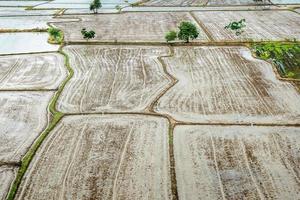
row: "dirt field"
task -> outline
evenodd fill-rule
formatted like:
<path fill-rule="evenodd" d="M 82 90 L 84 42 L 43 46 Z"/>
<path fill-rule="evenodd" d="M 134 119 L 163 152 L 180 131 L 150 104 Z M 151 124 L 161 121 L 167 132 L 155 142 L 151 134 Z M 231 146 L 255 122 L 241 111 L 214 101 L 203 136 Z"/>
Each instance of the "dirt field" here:
<path fill-rule="evenodd" d="M 209 0 L 207 5 L 218 6 L 223 6 L 240 5 L 258 5 L 265 4 L 269 4 L 271 3 L 267 0 L 262 0 L 262 2 L 257 2 L 257 3 L 252 0 Z"/>
<path fill-rule="evenodd" d="M 300 97 L 294 86 L 289 83 L 280 81 L 276 78 L 271 65 L 264 61 L 254 59 L 248 49 L 244 47 L 175 47 L 175 57 L 162 59 L 167 63 L 167 70 L 180 81 L 173 87 L 160 99 L 156 108 L 156 112 L 169 114 L 176 119 L 185 121 L 202 122 L 233 123 L 299 123 L 300 113 Z"/>
<path fill-rule="evenodd" d="M 204 5 L 206 4 L 208 0 L 149 0 L 142 4 L 142 5 L 147 6 L 199 6 Z"/>
<path fill-rule="evenodd" d="M 252 127 L 226 126 L 180 126 L 175 128 L 174 138 L 176 173 L 179 199 L 209 199 L 213 200 L 220 199 L 284 199 L 291 200 L 298 199 L 300 195 L 299 177 L 300 171 L 300 163 L 299 159 L 300 147 L 300 141 L 299 128 L 275 127 Z"/>
<path fill-rule="evenodd" d="M 0 199 L 2 200 L 2 199 L 4 200 L 11 184 L 15 176 L 17 168 L 7 166 L 3 165 L 1 166 L 0 167 Z"/>
<path fill-rule="evenodd" d="M 168 12 L 138 12 L 134 13 L 110 14 L 91 16 L 77 15 L 83 20 L 81 22 L 65 23 L 52 23 L 56 26 L 62 29 L 65 33 L 65 41 L 82 41 L 81 29 L 85 27 L 89 30 L 93 30 L 96 32 L 96 36 L 94 40 L 106 42 L 113 42 L 117 41 L 122 42 L 165 42 L 165 34 L 170 30 L 175 30 L 180 23 L 182 21 L 186 20 L 194 22 L 195 25 L 197 25 L 189 13 L 183 12 L 178 12 L 174 13 Z M 203 41 L 207 41 L 207 37 L 199 26 L 200 34 L 199 40 Z"/>
<path fill-rule="evenodd" d="M 59 85 L 65 78 L 67 74 L 64 64 L 64 60 L 63 56 L 59 54 L 50 53 L 48 54 L 20 55 L 10 56 L 0 56 L 0 89 L 9 90 L 32 89 L 57 89 Z"/>
<path fill-rule="evenodd" d="M 47 124 L 48 119 L 47 116 L 47 106 L 54 92 L 0 92 L 0 138 L 0 162 L 19 162 L 22 156 L 26 153 L 28 149 L 36 138 L 45 127 Z"/>
<path fill-rule="evenodd" d="M 52 199 L 125 199 L 131 200 L 146 199 L 170 199 L 170 189 L 168 143 L 168 123 L 166 119 L 162 118 L 138 115 L 90 115 L 86 116 L 69 116 L 64 118 L 53 131 L 43 144 L 27 172 L 16 199 L 29 199 L 33 200 Z"/>
<path fill-rule="evenodd" d="M 163 71 L 163 67 L 156 57 L 169 55 L 169 49 L 165 47 L 121 46 L 106 46 L 82 45 L 80 46 L 68 46 L 63 49 L 70 57 L 70 63 L 75 72 L 73 77 L 68 83 L 64 89 L 58 101 L 57 107 L 60 111 L 68 113 L 87 112 L 101 112 L 105 111 L 112 112 L 116 111 L 120 112 L 137 111 L 141 111 L 145 109 L 158 94 L 171 83 L 168 77 Z"/>
<path fill-rule="evenodd" d="M 214 40 L 219 41 L 252 41 L 250 40 L 259 41 L 268 41 L 272 40 L 278 41 L 278 40 L 282 41 L 288 39 L 293 40 L 294 38 L 298 40 L 300 39 L 300 15 L 296 13 L 289 11 L 213 11 L 209 12 L 193 12 L 196 17 L 203 23 L 205 28 L 210 34 Z M 246 27 L 243 32 L 240 36 L 236 36 L 235 33 L 231 31 L 223 28 L 228 24 L 233 21 L 238 21 L 242 19 L 246 19 Z"/>

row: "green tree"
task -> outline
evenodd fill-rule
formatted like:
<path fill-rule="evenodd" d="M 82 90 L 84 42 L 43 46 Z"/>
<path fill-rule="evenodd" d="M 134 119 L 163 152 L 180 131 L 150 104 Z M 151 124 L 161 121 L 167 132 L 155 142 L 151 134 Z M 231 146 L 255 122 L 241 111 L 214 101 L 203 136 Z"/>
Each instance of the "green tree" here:
<path fill-rule="evenodd" d="M 177 32 L 175 31 L 170 31 L 166 33 L 165 38 L 167 42 L 174 41 L 177 37 Z"/>
<path fill-rule="evenodd" d="M 101 0 L 93 0 L 90 4 L 90 10 L 94 12 L 94 13 L 98 13 L 98 8 L 99 10 L 102 6 L 101 2 L 99 1 Z"/>
<path fill-rule="evenodd" d="M 178 37 L 180 40 L 184 40 L 187 44 L 192 38 L 192 40 L 197 38 L 199 35 L 199 31 L 198 31 L 196 26 L 193 23 L 184 21 L 185 22 L 181 22 L 179 27 L 177 28 L 179 28 Z"/>
<path fill-rule="evenodd" d="M 63 37 L 62 36 L 62 32 L 57 28 L 51 27 L 48 29 L 48 33 L 50 34 L 50 40 L 52 41 L 56 41 L 54 42 L 60 43 L 62 41 Z"/>
<path fill-rule="evenodd" d="M 244 32 L 243 29 L 245 26 L 246 28 L 246 23 L 245 25 L 246 20 L 244 19 L 239 20 L 241 21 L 235 21 L 231 22 L 223 28 L 227 29 L 231 29 L 231 30 L 236 32 L 234 33 L 238 36 L 240 35 Z"/>
<path fill-rule="evenodd" d="M 90 39 L 94 38 L 95 36 L 95 32 L 93 30 L 87 31 L 86 28 L 83 28 L 81 31 L 81 33 L 84 39 L 86 39 L 88 41 Z"/>

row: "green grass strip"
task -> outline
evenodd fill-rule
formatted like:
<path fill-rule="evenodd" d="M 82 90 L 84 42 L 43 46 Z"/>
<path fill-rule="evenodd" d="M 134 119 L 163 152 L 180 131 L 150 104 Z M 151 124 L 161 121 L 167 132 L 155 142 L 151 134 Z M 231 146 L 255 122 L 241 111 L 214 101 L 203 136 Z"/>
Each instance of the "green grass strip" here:
<path fill-rule="evenodd" d="M 60 95 L 66 84 L 72 77 L 74 73 L 73 69 L 70 67 L 68 54 L 64 53 L 60 48 L 59 53 L 63 55 L 65 59 L 65 66 L 66 66 L 69 73 L 67 77 L 59 87 L 58 90 L 52 98 L 52 99 L 49 105 L 49 110 L 52 115 L 52 118 L 50 122 L 47 127 L 40 135 L 23 158 L 21 162 L 21 165 L 19 169 L 16 177 L 11 187 L 7 197 L 7 200 L 13 200 L 21 183 L 23 177 L 34 156 L 44 140 L 51 131 L 62 118 L 64 114 L 56 110 L 56 103 Z"/>

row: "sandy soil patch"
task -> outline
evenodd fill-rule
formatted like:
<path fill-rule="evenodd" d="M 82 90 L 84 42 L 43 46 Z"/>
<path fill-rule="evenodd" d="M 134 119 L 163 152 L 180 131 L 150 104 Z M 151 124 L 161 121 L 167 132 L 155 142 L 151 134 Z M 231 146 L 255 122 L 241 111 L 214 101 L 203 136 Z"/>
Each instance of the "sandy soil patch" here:
<path fill-rule="evenodd" d="M 137 199 L 170 199 L 170 187 L 168 147 L 168 123 L 166 119 L 148 116 L 122 115 L 90 115 L 86 116 L 70 116 L 63 118 L 42 145 L 30 166 L 26 174 L 16 199 L 81 199 Z"/>
<path fill-rule="evenodd" d="M 300 129 L 291 127 L 251 127 L 229 126 L 177 126 L 174 135 L 175 161 L 179 199 L 213 199 L 211 200 L 221 199 L 298 199 L 300 192 L 299 180 L 300 166 L 299 158 L 300 150 Z"/>
<path fill-rule="evenodd" d="M 286 40 L 288 39 L 293 40 L 294 38 L 298 40 L 300 39 L 300 15 L 296 13 L 289 11 L 212 11 L 210 12 L 193 12 L 196 17 L 204 24 L 204 26 L 213 38 L 217 41 L 250 41 L 252 40 L 257 41 Z M 246 19 L 246 27 L 243 32 L 241 36 L 236 36 L 234 32 L 223 28 L 232 21 L 238 21 L 242 19 Z"/>
<path fill-rule="evenodd" d="M 12 183 L 14 178 L 17 171 L 17 168 L 7 166 L 3 165 L 1 166 L 0 167 L 0 199 L 2 200 L 2 199 L 4 200 L 7 194 L 11 184 Z"/>
<path fill-rule="evenodd" d="M 42 131 L 46 126 L 48 121 L 47 112 L 47 106 L 54 92 L 0 92 L 0 152 L 0 162 L 18 162 L 28 149 L 37 137 Z"/>
<path fill-rule="evenodd" d="M 157 57 L 161 56 L 165 56 L 169 54 L 169 50 L 167 47 L 135 46 L 119 46 L 75 45 L 64 47 L 64 51 L 70 56 L 70 62 L 71 66 L 74 70 L 74 75 L 64 89 L 58 101 L 57 107 L 60 111 L 68 113 L 87 112 L 117 112 L 140 111 L 144 110 L 159 93 L 169 85 L 171 81 L 168 76 L 164 73 L 163 68 Z"/>
<path fill-rule="evenodd" d="M 157 112 L 169 114 L 176 119 L 184 121 L 200 122 L 227 123 L 299 123 L 300 115 L 300 98 L 299 94 L 293 85 L 287 82 L 279 81 L 275 76 L 271 64 L 261 60 L 255 59 L 251 56 L 250 50 L 244 47 L 175 47 L 175 56 L 171 58 L 163 58 L 167 65 L 167 70 L 180 81 L 166 93 L 159 101 L 155 109 Z"/>
<path fill-rule="evenodd" d="M 193 22 L 197 25 L 189 13 L 183 12 L 178 12 L 174 13 L 168 12 L 137 12 L 135 13 L 112 14 L 98 15 L 77 15 L 83 20 L 81 22 L 67 23 L 52 23 L 56 26 L 62 29 L 65 33 L 65 37 L 66 41 L 84 41 L 80 32 L 82 28 L 92 29 L 96 32 L 96 36 L 94 40 L 106 42 L 116 42 L 114 41 L 123 42 L 165 42 L 164 35 L 170 30 L 175 30 L 181 21 L 187 20 Z M 197 26 L 200 31 L 200 35 L 199 40 L 204 41 L 208 41 L 207 37 L 200 27 Z"/>
<path fill-rule="evenodd" d="M 64 65 L 64 60 L 63 56 L 59 54 L 50 53 L 48 54 L 38 54 L 26 55 L 4 56 L 0 56 L 0 89 L 9 90 L 34 89 L 57 89 L 59 85 L 64 79 L 67 75 L 66 69 Z"/>

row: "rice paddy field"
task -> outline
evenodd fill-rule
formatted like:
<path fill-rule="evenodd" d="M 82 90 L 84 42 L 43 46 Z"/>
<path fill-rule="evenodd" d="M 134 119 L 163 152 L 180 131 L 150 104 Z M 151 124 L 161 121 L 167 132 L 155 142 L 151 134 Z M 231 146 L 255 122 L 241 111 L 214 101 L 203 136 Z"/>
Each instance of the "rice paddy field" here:
<path fill-rule="evenodd" d="M 297 200 L 300 195 L 300 82 L 299 78 L 300 0 L 275 0 L 265 1 L 237 0 L 144 0 L 140 1 L 102 0 L 102 7 L 95 14 L 90 9 L 91 0 L 20 1 L 16 0 L 0 0 L 0 200 L 92 199 L 97 200 L 161 200 L 278 199 Z M 192 32 L 190 28 L 178 30 L 183 21 L 192 23 L 198 35 L 187 42 L 180 35 Z M 165 36 L 168 31 L 176 31 L 177 40 L 167 42 Z M 240 30 L 238 26 L 241 19 L 244 23 Z"/>

